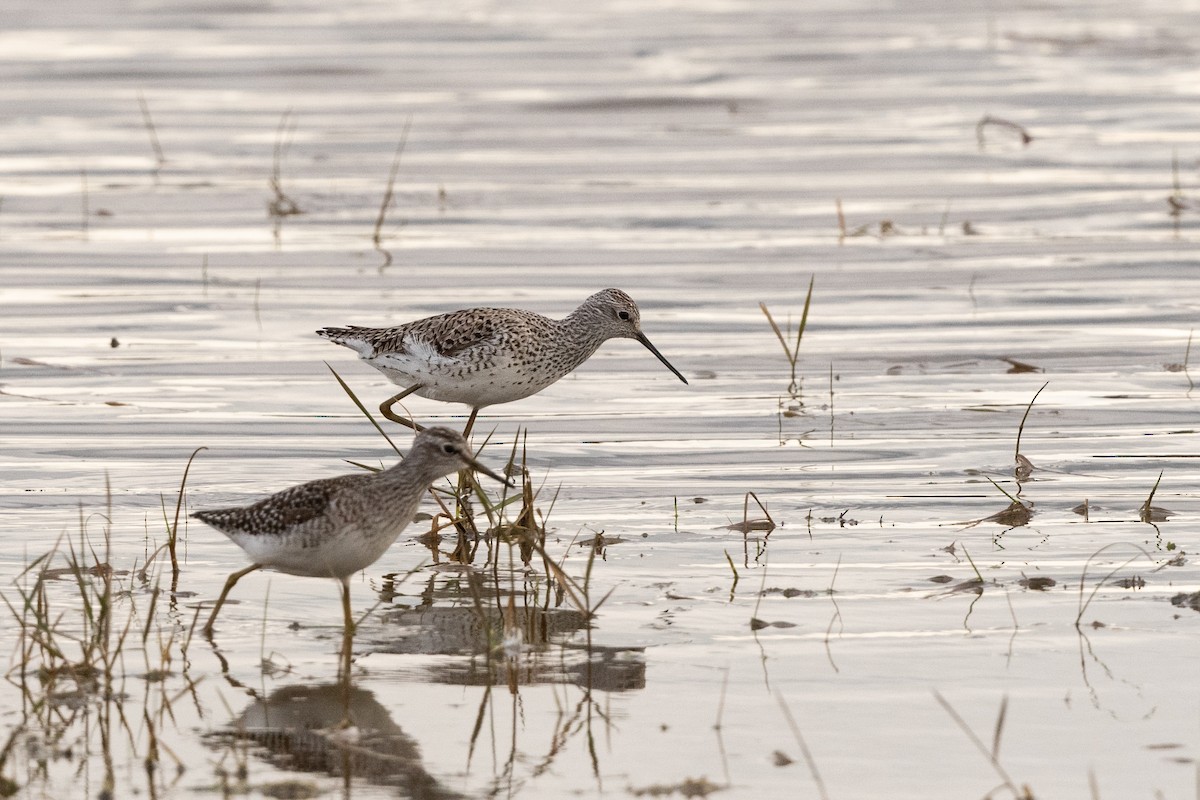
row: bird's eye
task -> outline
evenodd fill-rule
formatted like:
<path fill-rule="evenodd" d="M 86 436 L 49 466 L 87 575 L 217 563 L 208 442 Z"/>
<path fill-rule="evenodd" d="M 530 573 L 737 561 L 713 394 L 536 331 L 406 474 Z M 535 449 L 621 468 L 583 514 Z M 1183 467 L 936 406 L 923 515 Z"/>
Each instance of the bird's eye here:
<path fill-rule="evenodd" d="M 452 443 L 447 443 L 442 446 L 443 452 L 449 455 L 457 452 L 455 447 Z"/>
<path fill-rule="evenodd" d="M 617 315 L 620 320 L 628 321 L 631 317 L 630 312 L 622 310 L 623 311 L 619 311 Z"/>

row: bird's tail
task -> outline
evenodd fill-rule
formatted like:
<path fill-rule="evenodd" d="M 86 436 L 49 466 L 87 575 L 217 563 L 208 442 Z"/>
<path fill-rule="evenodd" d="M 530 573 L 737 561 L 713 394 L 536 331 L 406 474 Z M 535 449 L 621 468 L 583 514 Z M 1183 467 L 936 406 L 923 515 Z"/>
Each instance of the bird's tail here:
<path fill-rule="evenodd" d="M 199 511 L 190 514 L 189 516 L 215 528 L 224 531 L 227 524 L 228 513 L 228 509 L 211 509 L 213 510 Z"/>
<path fill-rule="evenodd" d="M 354 350 L 361 356 L 367 357 L 375 350 L 365 335 L 370 329 L 354 326 L 348 327 L 327 327 L 316 331 L 317 335 L 327 340 Z"/>

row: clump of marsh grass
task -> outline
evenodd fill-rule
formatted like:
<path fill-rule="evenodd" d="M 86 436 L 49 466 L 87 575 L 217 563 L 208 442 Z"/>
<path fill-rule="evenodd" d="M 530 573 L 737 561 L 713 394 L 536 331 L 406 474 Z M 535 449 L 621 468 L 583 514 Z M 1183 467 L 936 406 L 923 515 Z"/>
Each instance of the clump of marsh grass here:
<path fill-rule="evenodd" d="M 532 478 L 527 456 L 527 433 L 517 431 L 503 473 L 518 480 L 518 491 L 490 495 L 468 470 L 459 474 L 457 482 L 432 487 L 431 494 L 439 509 L 430 520 L 430 532 L 424 536 L 436 562 L 442 555 L 439 546 L 442 531 L 456 531 L 456 546 L 446 557 L 471 569 L 463 570 L 461 582 L 478 624 L 480 653 L 488 659 L 488 690 L 481 701 L 479 718 L 470 739 L 468 763 L 475 750 L 491 696 L 491 678 L 506 686 L 514 703 L 518 702 L 520 685 L 537 678 L 524 654 L 543 650 L 556 637 L 568 634 L 559 644 L 564 650 L 581 647 L 566 640 L 580 630 L 584 638 L 583 697 L 563 719 L 560 741 L 582 731 L 586 736 L 594 774 L 601 775 L 592 726 L 593 718 L 612 724 L 593 698 L 592 676 L 596 657 L 591 622 L 612 594 L 613 588 L 596 598 L 592 583 L 596 558 L 603 550 L 603 535 L 597 534 L 589 544 L 583 569 L 568 569 L 567 560 L 574 548 L 571 542 L 557 560 L 547 550 L 547 523 L 558 494 L 551 496 L 547 504 L 540 501 L 546 485 L 538 486 Z M 387 434 L 341 378 L 334 373 L 344 390 L 385 439 Z M 477 454 L 492 443 L 490 434 L 477 449 Z M 565 630 L 561 627 L 563 619 L 572 620 Z"/>
<path fill-rule="evenodd" d="M 537 506 L 537 499 L 541 490 L 536 488 L 528 467 L 525 434 L 518 432 L 504 470 L 508 476 L 520 476 L 520 491 L 509 494 L 506 486 L 498 497 L 489 494 L 470 471 L 459 472 L 455 489 L 449 491 L 436 486 L 431 493 L 441 512 L 433 517 L 428 539 L 436 544 L 445 528 L 452 527 L 458 532 L 458 541 L 449 556 L 453 561 L 465 564 L 475 563 L 481 541 L 487 544 L 487 555 L 482 564 L 493 565 L 498 552 L 492 545 L 505 539 L 520 542 L 522 564 L 528 564 L 534 551 L 533 542 L 545 545 L 545 521 L 557 496 L 551 499 L 550 506 L 544 511 Z M 399 456 L 403 454 L 351 388 L 332 367 L 327 365 L 339 384 L 358 408 Z M 490 433 L 476 450 L 476 456 L 490 444 Z M 360 467 L 374 470 L 378 468 L 351 462 Z M 511 519 L 506 515 L 514 509 L 515 513 Z M 518 439 L 522 443 L 518 452 Z"/>
<path fill-rule="evenodd" d="M 799 394 L 800 386 L 796 371 L 800 347 L 807 323 L 815 280 L 815 276 L 811 276 L 801 317 L 794 339 L 794 345 L 791 341 L 791 324 L 789 319 L 786 334 L 777 323 L 765 303 L 760 302 L 759 307 L 765 316 L 783 348 L 789 364 L 790 376 L 788 387 L 788 393 L 794 397 Z"/>
<path fill-rule="evenodd" d="M 517 463 L 517 440 L 515 439 L 506 467 L 507 475 L 520 475 L 519 505 L 512 521 L 506 521 L 501 513 L 504 509 L 503 504 L 487 503 L 483 506 L 488 516 L 489 532 L 505 541 L 512 541 L 518 544 L 521 563 L 529 564 L 534 552 L 532 544 L 537 543 L 544 550 L 546 539 L 546 519 L 551 512 L 557 500 L 557 492 L 544 513 L 535 503 L 541 489 L 535 490 L 527 459 L 527 431 L 517 431 L 520 442 L 520 464 Z M 476 481 L 473 489 L 481 489 Z M 487 500 L 486 494 L 480 500 Z"/>
<path fill-rule="evenodd" d="M 51 549 L 29 562 L 0 595 L 10 617 L 15 641 L 14 657 L 5 679 L 18 690 L 21 700 L 20 716 L 0 757 L 0 774 L 16 774 L 11 757 L 16 751 L 32 755 L 21 777 L 27 785 L 38 783 L 51 794 L 62 763 L 82 771 L 95 762 L 100 768 L 100 796 L 109 798 L 137 793 L 159 796 L 169 787 L 168 775 L 161 770 L 163 761 L 173 761 L 179 776 L 184 764 L 162 738 L 162 730 L 173 723 L 172 702 L 195 688 L 186 671 L 188 642 L 179 623 L 160 624 L 159 599 L 162 594 L 158 576 L 151 579 L 146 569 L 114 569 L 111 543 L 112 503 L 106 480 L 108 500 L 105 512 L 86 515 L 81 507 L 78 537 L 61 535 Z M 117 790 L 125 771 L 116 767 L 124 745 L 142 759 L 147 785 Z M 140 678 L 144 687 L 140 702 L 130 684 L 130 677 Z M 141 653 L 141 674 L 129 672 Z M 27 742 L 25 749 L 12 746 L 19 738 Z M 102 527 L 98 542 L 92 530 L 99 523 Z M 22 780 L 4 778 L 19 786 Z"/>
<path fill-rule="evenodd" d="M 1047 381 L 1037 391 L 1027 405 L 1018 427 L 1014 449 L 1014 477 L 1017 489 L 1016 496 L 1005 489 L 988 475 L 983 476 L 1010 501 L 1008 506 L 1002 510 L 986 517 L 968 523 L 965 527 L 973 527 L 983 522 L 993 522 L 1009 528 L 1023 527 L 1029 523 L 1033 515 L 1033 504 L 1020 499 L 1022 483 L 1030 478 L 1035 469 L 1033 462 L 1021 451 L 1021 444 L 1024 428 L 1034 403 L 1043 390 L 1049 385 Z M 999 545 L 999 535 L 993 541 Z"/>
<path fill-rule="evenodd" d="M 485 568 L 489 573 L 492 595 L 484 595 L 482 573 L 473 570 L 466 575 L 475 612 L 485 637 L 484 650 L 495 671 L 487 672 L 503 681 L 512 699 L 514 719 L 518 714 L 519 687 L 536 676 L 522 656 L 527 650 L 541 650 L 551 642 L 552 635 L 566 632 L 554 620 L 571 619 L 569 633 L 583 631 L 582 696 L 572 711 L 566 711 L 554 735 L 555 744 L 544 760 L 548 765 L 569 737 L 581 732 L 585 735 L 593 773 L 599 779 L 601 774 L 592 718 L 611 726 L 611 720 L 595 699 L 593 681 L 596 652 L 592 639 L 593 619 L 612 594 L 613 588 L 597 599 L 593 597 L 591 583 L 596 557 L 602 548 L 595 543 L 587 549 L 588 554 L 581 578 L 569 575 L 565 562 L 572 549 L 570 545 L 557 561 L 545 549 L 545 518 L 534 519 L 530 512 L 532 499 L 528 478 L 522 478 L 522 494 L 527 496 L 516 518 L 489 531 L 490 539 L 507 546 L 507 564 L 497 555 L 488 559 Z M 489 681 L 470 740 L 468 763 L 474 754 L 492 693 Z M 518 568 L 518 561 L 530 567 L 535 556 L 540 557 L 543 572 Z M 516 737 L 504 773 L 510 777 L 516 754 Z M 569 644 L 565 638 L 561 644 L 565 661 Z M 558 608 L 565 604 L 573 607 L 574 611 Z M 528 472 L 522 460 L 521 473 Z"/>

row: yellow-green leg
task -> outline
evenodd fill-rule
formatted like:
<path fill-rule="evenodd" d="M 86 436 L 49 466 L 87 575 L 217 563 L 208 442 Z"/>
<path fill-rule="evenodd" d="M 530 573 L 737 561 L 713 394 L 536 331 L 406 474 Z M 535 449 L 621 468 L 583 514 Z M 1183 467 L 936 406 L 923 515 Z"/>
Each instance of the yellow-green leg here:
<path fill-rule="evenodd" d="M 340 581 L 341 585 L 341 595 L 344 618 L 344 627 L 339 677 L 349 685 L 353 640 L 355 630 L 350 601 L 350 590 L 348 577 L 342 577 Z"/>
<path fill-rule="evenodd" d="M 221 608 L 225 602 L 228 595 L 236 583 L 243 577 L 251 572 L 261 569 L 262 565 L 256 563 L 240 571 L 234 573 L 229 576 L 223 589 L 205 626 L 202 631 L 205 637 L 211 639 L 215 621 Z"/>
<path fill-rule="evenodd" d="M 394 405 L 404 398 L 421 388 L 422 386 L 418 385 L 409 388 L 397 394 L 380 404 L 379 409 L 381 413 L 385 418 L 410 428 L 417 432 L 424 430 L 423 426 L 408 418 L 397 415 L 392 409 Z"/>
<path fill-rule="evenodd" d="M 473 408 L 470 415 L 467 423 L 462 434 L 464 439 L 469 439 L 470 434 L 479 411 L 479 408 Z"/>

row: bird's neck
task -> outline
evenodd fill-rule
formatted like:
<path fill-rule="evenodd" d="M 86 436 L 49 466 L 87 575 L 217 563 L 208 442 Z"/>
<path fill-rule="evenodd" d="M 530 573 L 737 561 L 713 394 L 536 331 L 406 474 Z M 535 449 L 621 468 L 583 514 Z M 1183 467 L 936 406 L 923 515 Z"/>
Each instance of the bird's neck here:
<path fill-rule="evenodd" d="M 551 337 L 550 341 L 565 366 L 569 365 L 564 374 L 573 370 L 593 355 L 608 338 L 603 332 L 603 328 L 596 317 L 596 310 L 582 305 L 566 317 L 554 323 L 557 329 L 555 336 Z"/>
<path fill-rule="evenodd" d="M 406 484 L 411 482 L 429 485 L 442 475 L 431 465 L 423 455 L 414 448 L 400 461 L 378 473 L 378 481 L 389 484 Z"/>

